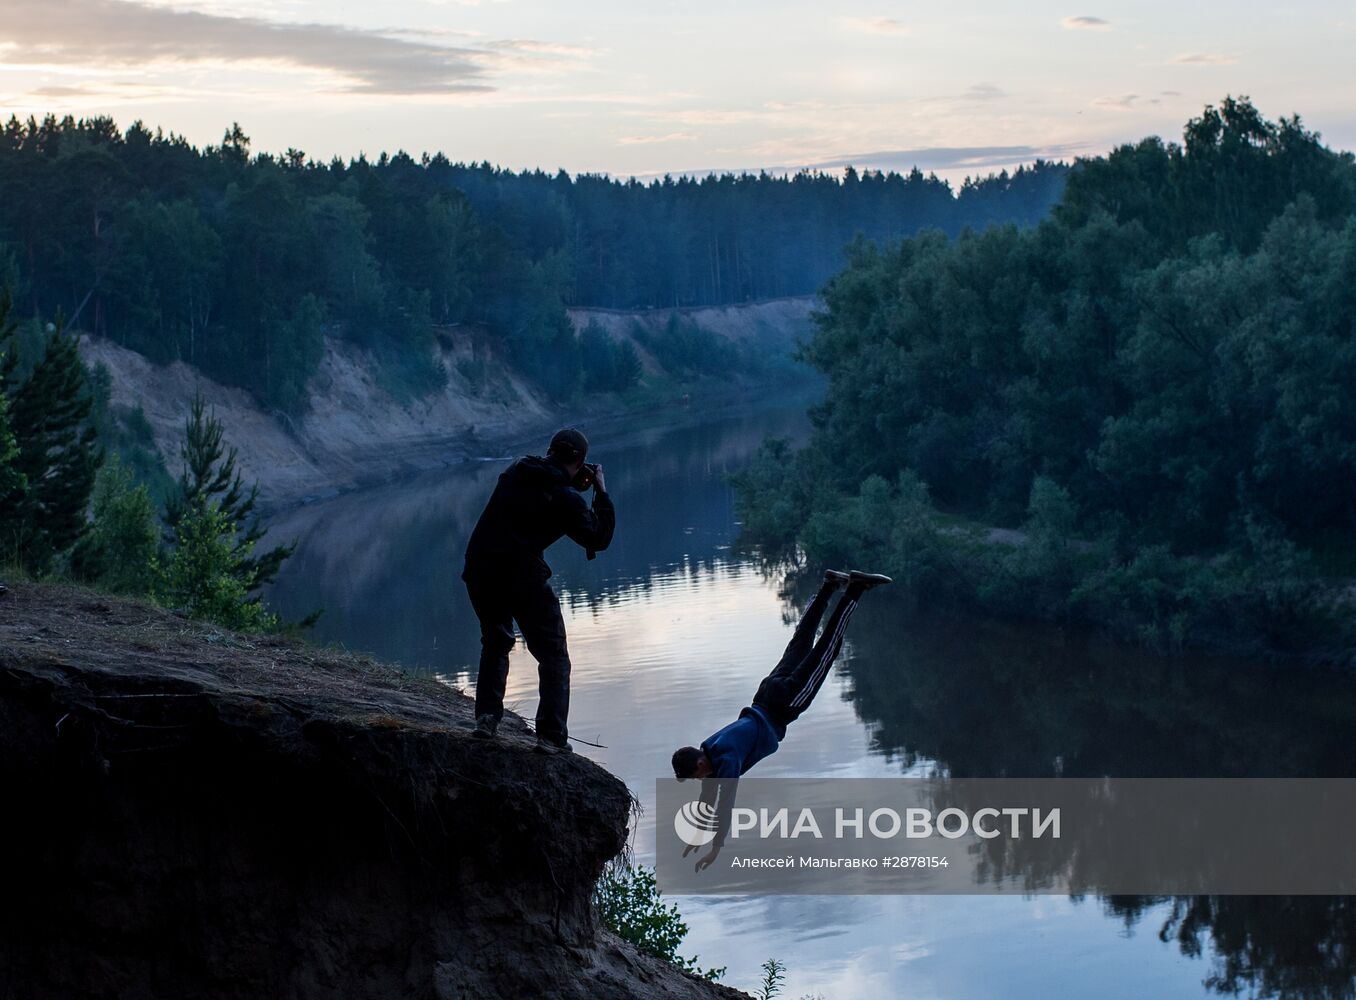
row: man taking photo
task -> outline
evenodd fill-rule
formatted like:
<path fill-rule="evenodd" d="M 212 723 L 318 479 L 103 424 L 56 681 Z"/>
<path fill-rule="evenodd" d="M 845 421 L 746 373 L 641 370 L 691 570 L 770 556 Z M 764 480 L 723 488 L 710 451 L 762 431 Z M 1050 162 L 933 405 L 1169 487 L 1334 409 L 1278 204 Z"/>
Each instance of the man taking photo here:
<path fill-rule="evenodd" d="M 524 456 L 503 472 L 468 542 L 463 579 L 480 624 L 482 645 L 476 689 L 476 738 L 493 738 L 503 714 L 503 701 L 516 622 L 539 669 L 539 704 L 536 716 L 537 751 L 549 754 L 570 753 L 567 728 L 570 664 L 560 603 L 548 583 L 552 571 L 542 556 L 545 549 L 565 535 L 585 549 L 590 560 L 612 542 L 616 516 L 601 467 L 585 463 L 589 443 L 581 431 L 569 427 L 554 434 L 545 457 Z M 592 505 L 586 502 L 582 492 L 593 489 Z"/>

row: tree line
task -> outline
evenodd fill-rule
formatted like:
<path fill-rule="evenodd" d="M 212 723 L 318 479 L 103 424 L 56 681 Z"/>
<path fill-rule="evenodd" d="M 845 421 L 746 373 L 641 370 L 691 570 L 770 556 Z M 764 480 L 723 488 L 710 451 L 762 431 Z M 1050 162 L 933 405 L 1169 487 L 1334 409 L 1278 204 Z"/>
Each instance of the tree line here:
<path fill-rule="evenodd" d="M 883 247 L 861 242 L 823 292 L 826 307 L 804 356 L 830 378 L 811 446 L 797 453 L 774 443 L 744 478 L 742 493 L 749 538 L 776 548 L 796 543 L 814 557 L 879 562 L 919 588 L 1003 611 L 1063 620 L 1091 620 L 1164 649 L 1199 643 L 1347 658 L 1351 647 L 1340 590 L 1356 565 L 1356 399 L 1348 389 L 1356 382 L 1356 168 L 1351 155 L 1331 151 L 1296 118 L 1267 121 L 1247 99 L 1228 99 L 1187 123 L 1182 144 L 1150 138 L 1076 165 L 1051 218 L 1028 230 L 1005 225 L 951 239 L 935 231 Z"/>
<path fill-rule="evenodd" d="M 67 321 L 161 361 L 185 359 L 221 382 L 246 387 L 267 405 L 297 412 L 329 332 L 372 350 L 401 391 L 416 395 L 441 385 L 446 375 L 433 360 L 434 326 L 473 322 L 518 367 L 560 399 L 593 381 L 564 308 L 574 305 L 636 308 L 728 304 L 769 297 L 811 294 L 842 265 L 842 247 L 855 235 L 884 240 L 935 227 L 951 234 L 1000 222 L 1034 225 L 1060 195 L 1067 168 L 1050 162 L 967 182 L 957 191 L 933 175 L 846 171 L 840 176 L 804 171 L 791 176 L 736 174 L 621 181 L 602 176 L 512 170 L 407 153 L 320 163 L 291 148 L 283 154 L 256 153 L 238 124 L 205 149 L 137 122 L 123 131 L 110 118 L 10 119 L 0 134 L 0 277 L 17 285 L 19 310 L 30 315 L 65 313 Z M 630 362 L 592 355 L 603 366 Z"/>

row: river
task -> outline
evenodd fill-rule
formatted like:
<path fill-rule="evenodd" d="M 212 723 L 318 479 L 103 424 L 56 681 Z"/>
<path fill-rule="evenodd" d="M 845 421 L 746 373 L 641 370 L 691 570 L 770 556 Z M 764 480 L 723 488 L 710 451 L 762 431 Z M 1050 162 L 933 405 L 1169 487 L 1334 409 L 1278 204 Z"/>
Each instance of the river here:
<path fill-rule="evenodd" d="M 957 776 L 1356 776 L 1356 677 L 1194 657 L 1162 660 L 1056 629 L 976 620 L 872 594 L 854 618 L 845 654 L 811 710 L 793 726 L 781 751 L 759 765 L 759 776 L 877 776 L 941 773 Z M 763 959 L 775 956 L 789 967 L 785 997 L 864 998 L 1205 997 L 1219 992 L 1288 997 L 1351 997 L 1356 979 L 1356 908 L 1343 899 L 915 897 L 675 898 L 691 930 L 682 950 L 705 966 L 728 966 L 723 982 L 751 991 Z M 781 652 L 803 592 L 737 552 L 733 491 L 726 481 L 770 434 L 801 440 L 808 434 L 804 398 L 738 408 L 595 438 L 592 457 L 605 464 L 620 523 L 613 546 L 591 563 L 568 541 L 548 553 L 565 610 L 573 663 L 571 734 L 606 746 L 577 748 L 623 779 L 647 803 L 674 747 L 698 741 L 733 718 Z M 472 687 L 479 633 L 458 574 L 465 540 L 507 457 L 501 455 L 287 512 L 275 519 L 272 537 L 300 541 L 269 598 L 291 618 L 324 607 L 315 636 Z M 507 703 L 529 719 L 535 707 L 535 664 L 521 646 L 514 653 Z M 635 839 L 638 861 L 652 861 L 653 834 L 647 814 Z"/>

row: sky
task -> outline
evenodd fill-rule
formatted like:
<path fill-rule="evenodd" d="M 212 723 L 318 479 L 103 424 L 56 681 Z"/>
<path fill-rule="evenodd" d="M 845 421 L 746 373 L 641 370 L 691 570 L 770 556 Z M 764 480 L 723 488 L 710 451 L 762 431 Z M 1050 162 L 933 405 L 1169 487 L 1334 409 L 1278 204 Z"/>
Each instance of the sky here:
<path fill-rule="evenodd" d="M 1248 95 L 1269 119 L 1298 113 L 1335 148 L 1356 149 L 1355 7 L 1350 0 L 1263 4 L 1245 2 L 1020 3 L 758 0 L 380 0 L 0 0 L 0 115 L 111 115 L 124 126 L 138 119 L 206 145 L 238 120 L 258 152 L 298 149 L 319 160 L 402 150 L 523 168 L 640 176 L 745 169 L 923 168 L 954 181 L 1035 160 L 1093 155 L 1149 134 L 1178 139 L 1184 122 L 1226 95 Z"/>

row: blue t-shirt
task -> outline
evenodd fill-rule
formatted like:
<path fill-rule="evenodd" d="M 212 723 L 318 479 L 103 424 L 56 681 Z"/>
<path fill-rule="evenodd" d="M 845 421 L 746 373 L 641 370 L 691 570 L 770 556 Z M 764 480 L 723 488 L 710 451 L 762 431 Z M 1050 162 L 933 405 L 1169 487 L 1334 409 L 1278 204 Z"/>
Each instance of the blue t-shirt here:
<path fill-rule="evenodd" d="M 775 752 L 785 735 L 785 726 L 775 726 L 759 706 L 749 706 L 742 710 L 738 719 L 709 737 L 700 745 L 713 765 L 715 778 L 738 778 L 760 761 Z"/>

